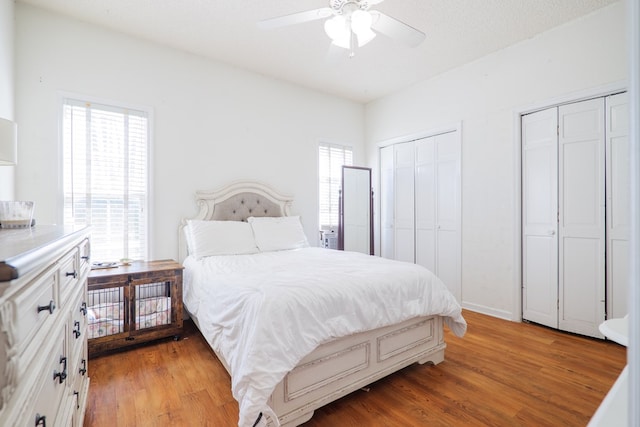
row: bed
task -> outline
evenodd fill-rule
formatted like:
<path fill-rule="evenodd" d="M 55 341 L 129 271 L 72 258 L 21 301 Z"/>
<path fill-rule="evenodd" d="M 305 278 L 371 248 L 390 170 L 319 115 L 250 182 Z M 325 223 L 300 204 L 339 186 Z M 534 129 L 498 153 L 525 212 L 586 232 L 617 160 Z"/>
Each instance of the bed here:
<path fill-rule="evenodd" d="M 239 405 L 239 426 L 296 426 L 310 419 L 316 409 L 413 363 L 439 363 L 443 361 L 445 348 L 443 329 L 445 324 L 458 336 L 464 335 L 466 326 L 459 304 L 438 278 L 420 266 L 357 253 L 310 247 L 298 217 L 290 214 L 292 199 L 256 182 L 236 182 L 220 190 L 196 192 L 198 215 L 181 222 L 179 233 L 179 256 L 185 268 L 183 297 L 186 310 L 230 375 L 232 392 Z"/>

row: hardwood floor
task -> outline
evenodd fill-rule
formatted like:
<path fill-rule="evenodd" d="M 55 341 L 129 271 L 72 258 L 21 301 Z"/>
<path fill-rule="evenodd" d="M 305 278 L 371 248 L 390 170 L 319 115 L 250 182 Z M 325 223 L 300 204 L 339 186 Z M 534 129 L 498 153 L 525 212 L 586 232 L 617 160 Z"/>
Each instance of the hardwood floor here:
<path fill-rule="evenodd" d="M 369 391 L 357 391 L 316 411 L 305 427 L 364 426 L 585 426 L 625 365 L 626 349 L 614 343 L 581 337 L 530 324 L 509 322 L 465 310 L 464 315 L 469 325 L 465 338 L 457 338 L 446 329 L 447 348 L 444 362 L 436 366 L 414 365 L 372 384 Z M 230 378 L 192 322 L 186 322 L 184 338 L 177 342 L 166 340 L 89 360 L 89 373 L 91 380 L 85 424 L 89 427 L 144 426 L 237 426 L 238 406 L 230 393 Z"/>

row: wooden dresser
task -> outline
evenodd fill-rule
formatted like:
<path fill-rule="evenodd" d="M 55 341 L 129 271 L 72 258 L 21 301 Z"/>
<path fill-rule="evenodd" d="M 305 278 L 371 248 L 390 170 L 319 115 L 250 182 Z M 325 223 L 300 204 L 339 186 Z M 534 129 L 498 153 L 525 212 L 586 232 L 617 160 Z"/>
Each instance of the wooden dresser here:
<path fill-rule="evenodd" d="M 0 424 L 8 426 L 82 426 L 89 385 L 87 367 L 87 329 L 86 311 L 87 279 L 90 268 L 90 245 L 88 228 L 79 228 L 39 225 L 29 229 L 0 229 Z"/>

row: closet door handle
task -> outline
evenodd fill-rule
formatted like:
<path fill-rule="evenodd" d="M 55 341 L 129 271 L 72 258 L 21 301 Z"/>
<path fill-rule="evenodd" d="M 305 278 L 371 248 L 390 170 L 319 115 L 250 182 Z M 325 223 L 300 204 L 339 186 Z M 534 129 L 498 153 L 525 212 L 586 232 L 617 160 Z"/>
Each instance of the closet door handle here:
<path fill-rule="evenodd" d="M 548 233 L 548 235 L 553 236 L 557 233 L 556 232 L 555 230 L 549 230 Z"/>

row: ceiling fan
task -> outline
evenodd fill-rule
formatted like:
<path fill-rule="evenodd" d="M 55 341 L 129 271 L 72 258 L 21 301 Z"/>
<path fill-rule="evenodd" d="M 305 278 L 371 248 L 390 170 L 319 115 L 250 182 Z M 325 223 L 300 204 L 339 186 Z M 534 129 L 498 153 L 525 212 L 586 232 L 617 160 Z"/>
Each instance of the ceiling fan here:
<path fill-rule="evenodd" d="M 264 29 L 276 28 L 318 20 L 325 19 L 324 27 L 326 34 L 332 39 L 332 44 L 346 49 L 350 49 L 352 53 L 356 43 L 360 48 L 369 42 L 379 33 L 411 47 L 417 47 L 425 38 L 425 34 L 409 25 L 376 10 L 371 10 L 371 7 L 380 3 L 384 0 L 329 0 L 329 7 L 325 7 L 291 14 L 259 21 L 258 26 Z"/>

